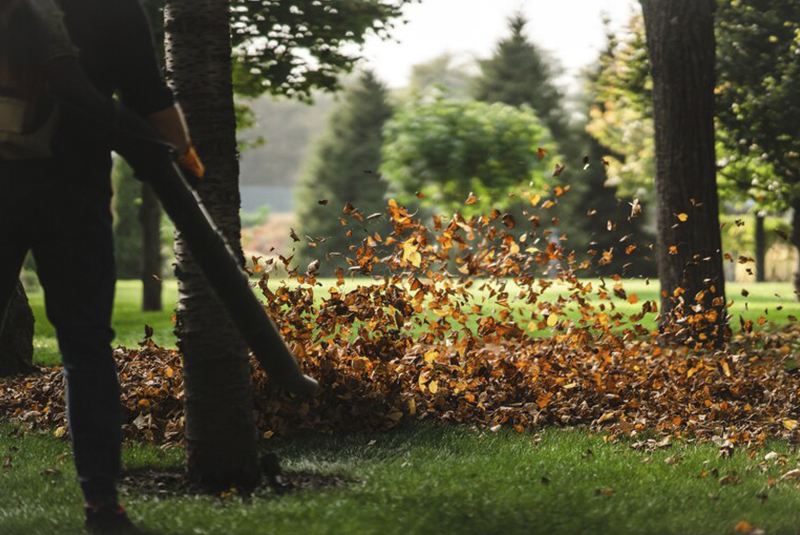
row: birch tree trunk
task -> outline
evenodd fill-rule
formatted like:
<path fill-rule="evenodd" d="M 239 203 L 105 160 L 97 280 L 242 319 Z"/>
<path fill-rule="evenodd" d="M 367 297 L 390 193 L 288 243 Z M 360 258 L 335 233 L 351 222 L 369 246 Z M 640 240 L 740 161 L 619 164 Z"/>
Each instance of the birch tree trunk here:
<path fill-rule="evenodd" d="M 190 477 L 203 486 L 219 489 L 235 486 L 246 490 L 255 487 L 261 479 L 258 468 L 248 352 L 232 323 L 212 292 L 178 232 L 175 247 L 179 295 L 176 333 L 184 362 L 187 463 Z M 244 262 L 240 247 L 238 167 L 232 82 L 231 48 L 228 0 L 167 0 L 165 12 L 166 50 L 168 77 L 183 108 L 198 152 L 206 165 L 207 174 L 200 182 L 198 191 L 209 213 Z"/>

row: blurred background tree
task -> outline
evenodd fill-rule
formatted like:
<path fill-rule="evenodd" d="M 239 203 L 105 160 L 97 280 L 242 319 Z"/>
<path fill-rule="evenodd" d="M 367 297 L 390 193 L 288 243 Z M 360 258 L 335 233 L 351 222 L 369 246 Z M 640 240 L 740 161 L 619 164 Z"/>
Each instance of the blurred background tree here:
<path fill-rule="evenodd" d="M 347 268 L 346 258 L 349 254 L 349 246 L 356 241 L 347 235 L 337 216 L 341 217 L 343 208 L 348 204 L 358 209 L 365 219 L 369 214 L 386 212 L 385 194 L 388 186 L 381 178 L 378 171 L 381 164 L 382 130 L 385 123 L 392 115 L 387 89 L 371 71 L 364 71 L 345 89 L 330 115 L 327 130 L 314 146 L 297 195 L 298 237 L 296 261 L 301 270 L 315 260 L 320 260 L 320 273 L 329 275 L 338 267 Z M 364 227 L 368 234 L 386 235 L 391 229 L 386 217 L 364 221 Z"/>
<path fill-rule="evenodd" d="M 454 212 L 472 213 L 507 207 L 510 203 L 509 194 L 518 194 L 524 189 L 541 192 L 552 173 L 557 147 L 548 129 L 529 106 L 518 108 L 501 103 L 489 104 L 481 102 L 448 99 L 442 96 L 412 100 L 397 111 L 385 128 L 385 141 L 381 171 L 390 183 L 390 193 L 405 204 L 418 203 L 423 206 Z M 549 155 L 542 158 L 536 153 L 540 147 Z"/>
<path fill-rule="evenodd" d="M 450 53 L 445 53 L 426 62 L 418 64 L 412 67 L 409 83 L 409 90 L 412 95 L 422 95 L 431 90 L 439 91 L 452 98 L 469 98 L 472 85 L 474 84 L 474 78 L 470 72 L 467 64 L 458 61 L 455 55 Z"/>
<path fill-rule="evenodd" d="M 771 166 L 772 173 L 755 175 L 749 183 L 744 179 L 744 186 L 750 188 L 753 196 L 760 206 L 779 211 L 793 208 L 792 242 L 800 251 L 800 152 L 796 144 L 800 135 L 800 3 L 775 0 L 726 0 L 721 2 L 717 13 L 718 87 L 718 122 L 729 134 L 722 139 L 723 146 L 735 157 L 733 161 L 755 157 L 763 164 Z M 800 299 L 800 265 L 794 280 L 796 293 Z"/>
<path fill-rule="evenodd" d="M 765 251 L 774 240 L 764 229 L 780 227 L 779 221 L 766 222 L 765 216 L 771 213 L 779 216 L 792 206 L 794 177 L 791 164 L 780 171 L 776 164 L 787 152 L 791 163 L 791 143 L 785 143 L 795 125 L 791 115 L 797 107 L 790 97 L 791 76 L 787 74 L 800 57 L 794 55 L 796 29 L 791 17 L 799 9 L 780 3 L 780 13 L 772 3 L 729 1 L 721 3 L 715 15 L 716 55 L 717 60 L 716 119 L 717 185 L 724 206 L 735 214 L 724 229 L 727 244 L 742 253 L 755 254 L 757 280 L 763 280 L 766 272 Z M 609 163 L 609 183 L 618 186 L 622 193 L 639 197 L 645 206 L 653 202 L 652 178 L 655 172 L 652 108 L 652 84 L 641 15 L 634 15 L 625 31 L 615 35 L 607 31 L 608 43 L 599 61 L 599 72 L 590 87 L 595 94 L 588 131 L 606 150 L 604 157 Z M 732 223 L 748 211 L 755 217 L 749 231 L 753 236 L 742 240 L 743 234 Z M 782 91 L 772 91 L 775 78 L 785 79 Z M 782 116 L 780 120 L 769 119 L 766 111 Z M 771 150 L 764 150 L 759 143 L 770 145 Z M 769 58 L 783 58 L 776 62 Z"/>

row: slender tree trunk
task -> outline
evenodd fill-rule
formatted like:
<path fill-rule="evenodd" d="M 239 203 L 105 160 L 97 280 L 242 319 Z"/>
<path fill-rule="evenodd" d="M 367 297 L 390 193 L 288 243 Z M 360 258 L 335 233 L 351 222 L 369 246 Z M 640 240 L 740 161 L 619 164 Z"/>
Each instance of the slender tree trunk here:
<path fill-rule="evenodd" d="M 755 215 L 755 256 L 756 278 L 756 282 L 766 282 L 766 245 L 765 222 L 765 217 L 758 212 Z"/>
<path fill-rule="evenodd" d="M 681 330 L 679 336 L 695 340 L 722 340 L 726 317 L 714 145 L 714 83 L 715 42 L 713 22 L 714 0 L 641 0 L 645 23 L 648 51 L 652 72 L 656 159 L 657 225 L 659 236 L 657 259 L 662 292 L 662 328 L 678 316 L 691 316 L 699 321 L 687 322 L 691 327 Z M 698 319 L 698 310 L 704 315 Z"/>
<path fill-rule="evenodd" d="M 142 307 L 143 311 L 159 311 L 163 309 L 162 296 L 162 267 L 163 259 L 161 251 L 161 209 L 157 199 L 152 189 L 148 184 L 144 183 L 142 187 L 142 202 L 139 215 L 142 229 L 142 272 L 141 277 L 143 285 L 143 294 Z"/>
<path fill-rule="evenodd" d="M 0 376 L 32 373 L 36 368 L 32 365 L 34 326 L 35 320 L 27 299 L 22 282 L 18 283 L 11 301 L 6 322 L 0 337 Z"/>
<path fill-rule="evenodd" d="M 793 209 L 792 228 L 792 242 L 798 253 L 798 266 L 796 266 L 796 270 L 794 276 L 794 283 L 795 295 L 799 301 L 800 299 L 800 198 L 794 198 L 792 209 Z"/>
<path fill-rule="evenodd" d="M 248 353 L 234 326 L 210 289 L 178 233 L 175 246 L 179 296 L 176 333 L 184 362 L 187 461 L 190 478 L 207 487 L 252 489 L 260 480 L 257 458 L 255 429 Z M 240 245 L 238 169 L 232 82 L 229 0 L 167 0 L 165 13 L 166 49 L 168 74 L 178 99 L 182 105 L 199 154 L 206 164 L 207 174 L 200 182 L 199 192 L 207 209 L 232 246 L 238 249 L 243 263 Z"/>

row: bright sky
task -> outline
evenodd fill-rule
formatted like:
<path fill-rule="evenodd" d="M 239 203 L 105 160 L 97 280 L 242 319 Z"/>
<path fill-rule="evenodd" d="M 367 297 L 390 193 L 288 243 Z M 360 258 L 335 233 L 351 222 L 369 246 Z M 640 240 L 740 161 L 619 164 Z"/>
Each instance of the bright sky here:
<path fill-rule="evenodd" d="M 397 42 L 370 38 L 363 51 L 368 63 L 391 88 L 406 87 L 413 65 L 425 62 L 447 52 L 454 54 L 458 61 L 466 63 L 473 59 L 490 57 L 497 41 L 508 35 L 507 18 L 519 10 L 528 18 L 527 32 L 530 39 L 538 46 L 551 52 L 560 62 L 565 72 L 559 83 L 572 85 L 581 68 L 593 62 L 605 42 L 605 32 L 602 22 L 604 13 L 610 18 L 613 30 L 623 25 L 638 6 L 637 0 L 424 0 L 420 3 L 406 6 L 405 13 L 408 23 L 397 28 L 393 34 Z"/>

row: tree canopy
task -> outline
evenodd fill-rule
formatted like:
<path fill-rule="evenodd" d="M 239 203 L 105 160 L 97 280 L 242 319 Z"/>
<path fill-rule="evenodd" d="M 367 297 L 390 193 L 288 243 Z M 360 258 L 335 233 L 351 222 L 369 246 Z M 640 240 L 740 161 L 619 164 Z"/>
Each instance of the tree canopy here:
<path fill-rule="evenodd" d="M 415 100 L 399 110 L 386 127 L 381 171 L 391 183 L 392 191 L 404 202 L 418 201 L 423 205 L 442 207 L 453 210 L 486 210 L 496 206 L 502 207 L 510 203 L 507 195 L 528 187 L 541 188 L 552 171 L 552 157 L 545 158 L 545 153 L 555 156 L 556 146 L 548 129 L 529 106 L 518 108 L 506 104 L 451 100 L 440 96 L 428 100 Z"/>
<path fill-rule="evenodd" d="M 800 197 L 800 153 L 797 147 L 797 140 L 800 136 L 800 36 L 800 7 L 799 3 L 776 0 L 726 0 L 720 4 L 717 14 L 717 36 L 718 60 L 717 117 L 718 123 L 728 134 L 720 141 L 731 154 L 732 164 L 745 159 L 757 160 L 762 166 L 769 165 L 772 172 L 765 176 L 764 170 L 750 181 L 744 181 L 744 186 L 753 189 L 753 195 L 762 202 L 783 209 Z"/>
<path fill-rule="evenodd" d="M 778 37 L 777 27 L 792 26 L 778 21 L 780 17 L 766 9 L 757 9 L 737 1 L 727 1 L 717 10 L 715 31 L 717 43 L 716 133 L 718 182 L 721 197 L 730 203 L 750 198 L 760 207 L 782 210 L 787 207 L 790 186 L 776 175 L 772 164 L 789 148 L 779 140 L 786 139 L 789 129 L 798 127 L 791 120 L 793 101 L 785 94 L 774 92 L 767 86 L 776 78 L 787 79 L 787 66 L 797 59 L 785 57 L 796 47 L 787 33 Z M 588 130 L 608 151 L 609 183 L 620 187 L 622 192 L 647 200 L 652 197 L 651 179 L 655 172 L 655 155 L 653 137 L 652 82 L 641 15 L 634 15 L 622 36 L 608 35 L 607 47 L 599 59 L 599 71 L 591 86 L 596 96 L 590 114 Z M 779 120 L 767 119 L 769 109 L 783 111 Z M 757 52 L 761 42 L 769 44 L 774 50 Z M 785 61 L 773 62 L 766 57 L 774 54 Z M 764 150 L 758 142 L 769 146 L 772 150 Z M 776 128 L 784 128 L 782 138 Z"/>
<path fill-rule="evenodd" d="M 311 1 L 255 0 L 232 0 L 231 12 L 233 33 L 235 85 L 238 93 L 252 97 L 266 92 L 310 101 L 312 89 L 334 90 L 339 88 L 338 75 L 351 71 L 360 57 L 358 50 L 368 35 L 373 34 L 385 39 L 401 16 L 403 6 L 418 0 L 315 0 Z"/>

